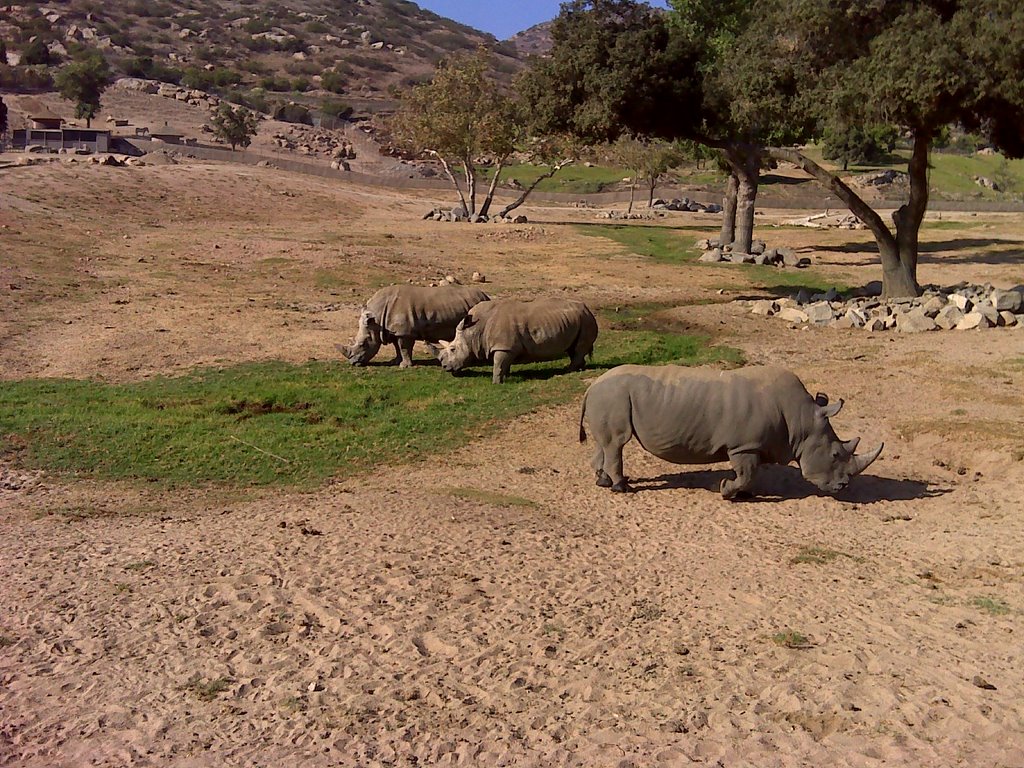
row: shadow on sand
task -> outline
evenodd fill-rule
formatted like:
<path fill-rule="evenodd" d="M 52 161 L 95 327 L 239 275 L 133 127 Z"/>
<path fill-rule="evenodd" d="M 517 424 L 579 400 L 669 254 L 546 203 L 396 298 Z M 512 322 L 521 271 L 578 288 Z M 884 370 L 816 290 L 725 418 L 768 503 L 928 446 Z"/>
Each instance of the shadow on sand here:
<path fill-rule="evenodd" d="M 866 474 L 854 479 L 848 488 L 834 497 L 841 502 L 862 504 L 932 498 L 949 493 L 952 489 L 932 486 L 925 482 L 912 480 L 901 480 Z M 805 480 L 795 466 L 768 465 L 760 468 L 754 483 L 751 496 L 738 500 L 745 502 L 767 502 L 827 495 Z M 718 494 L 722 480 L 735 477 L 731 469 L 721 469 L 665 474 L 650 478 L 634 478 L 630 482 L 637 493 L 678 489 L 702 489 Z"/>

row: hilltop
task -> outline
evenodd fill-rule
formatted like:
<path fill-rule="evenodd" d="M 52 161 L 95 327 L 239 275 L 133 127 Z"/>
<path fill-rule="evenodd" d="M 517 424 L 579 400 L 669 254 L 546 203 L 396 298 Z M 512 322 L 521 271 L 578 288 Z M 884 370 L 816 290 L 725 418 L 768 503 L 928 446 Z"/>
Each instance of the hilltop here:
<path fill-rule="evenodd" d="M 257 102 L 291 96 L 335 94 L 365 98 L 385 97 L 427 78 L 439 60 L 450 53 L 486 46 L 494 51 L 496 71 L 509 77 L 523 66 L 515 45 L 428 11 L 407 0 L 293 0 L 285 4 L 268 0 L 136 0 L 106 4 L 95 0 L 71 0 L 65 3 L 26 2 L 0 9 L 0 39 L 6 43 L 9 64 L 25 64 L 38 59 L 40 42 L 53 66 L 83 47 L 94 47 L 104 52 L 116 75 L 148 78 L 212 90 Z M 4 85 L 13 90 L 11 78 L 26 67 L 9 68 Z M 26 50 L 35 42 L 35 52 L 24 61 Z"/>

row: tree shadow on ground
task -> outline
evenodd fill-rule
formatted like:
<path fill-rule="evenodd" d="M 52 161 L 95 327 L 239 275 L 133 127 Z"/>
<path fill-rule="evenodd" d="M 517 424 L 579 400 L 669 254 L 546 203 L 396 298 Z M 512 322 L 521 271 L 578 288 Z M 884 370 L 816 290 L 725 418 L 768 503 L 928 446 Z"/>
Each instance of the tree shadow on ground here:
<path fill-rule="evenodd" d="M 841 502 L 864 504 L 932 498 L 949 493 L 953 489 L 931 486 L 925 481 L 895 479 L 866 474 L 853 479 L 849 487 L 834 497 Z M 773 502 L 827 495 L 805 480 L 796 467 L 770 465 L 760 468 L 751 490 L 751 496 L 737 500 L 749 503 Z M 651 478 L 634 478 L 629 482 L 637 493 L 678 489 L 701 489 L 718 494 L 722 480 L 734 478 L 734 473 L 729 469 L 664 474 Z"/>
<path fill-rule="evenodd" d="M 560 376 L 581 372 L 572 370 L 567 367 L 517 368 L 514 363 L 512 368 L 505 381 L 511 383 L 517 380 L 530 381 L 543 381 Z M 493 374 L 493 368 L 491 363 L 482 363 L 473 367 L 464 369 L 452 375 L 458 378 L 491 378 Z M 607 360 L 599 362 L 588 362 L 583 371 L 596 372 L 603 372 L 623 364 L 625 361 L 613 360 Z"/>
<path fill-rule="evenodd" d="M 758 181 L 759 185 L 764 186 L 778 185 L 783 186 L 793 186 L 810 184 L 814 182 L 814 179 L 807 177 L 800 177 L 786 176 L 770 173 L 765 173 L 760 176 Z"/>
<path fill-rule="evenodd" d="M 919 246 L 919 263 L 964 264 L 977 264 L 1000 265 L 1020 262 L 1024 261 L 1024 241 L 990 238 L 957 238 L 946 240 L 921 242 Z M 878 246 L 873 242 L 849 242 L 836 245 L 821 245 L 816 247 L 816 251 L 855 254 L 869 254 L 871 258 L 855 263 L 844 262 L 843 266 L 867 266 L 878 262 Z M 962 251 L 969 252 L 938 256 L 932 255 L 946 251 Z M 1003 246 L 994 250 L 977 251 L 972 249 L 989 249 L 993 246 Z"/>

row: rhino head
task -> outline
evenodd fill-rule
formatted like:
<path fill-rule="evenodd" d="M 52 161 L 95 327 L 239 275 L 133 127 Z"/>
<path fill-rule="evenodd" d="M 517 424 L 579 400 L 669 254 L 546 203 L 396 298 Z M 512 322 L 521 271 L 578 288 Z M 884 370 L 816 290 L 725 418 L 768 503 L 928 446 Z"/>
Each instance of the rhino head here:
<path fill-rule="evenodd" d="M 436 346 L 431 345 L 432 350 L 438 359 L 442 368 L 446 371 L 455 374 L 475 361 L 475 356 L 472 351 L 471 338 L 479 332 L 478 325 L 471 316 L 467 316 L 457 325 L 454 339 L 450 342 L 439 340 Z"/>
<path fill-rule="evenodd" d="M 339 345 L 340 350 L 350 363 L 357 366 L 364 366 L 376 355 L 382 345 L 381 330 L 378 321 L 370 311 L 364 307 L 360 315 L 359 326 L 354 342 L 349 346 Z"/>
<path fill-rule="evenodd" d="M 826 396 L 819 393 L 815 398 L 810 433 L 804 438 L 798 458 L 799 464 L 803 477 L 826 493 L 835 494 L 846 488 L 851 478 L 861 473 L 877 459 L 884 447 L 884 443 L 868 453 L 857 455 L 856 450 L 859 443 L 859 437 L 845 442 L 840 440 L 829 423 L 829 419 L 841 410 L 843 403 L 841 399 L 830 405 Z"/>

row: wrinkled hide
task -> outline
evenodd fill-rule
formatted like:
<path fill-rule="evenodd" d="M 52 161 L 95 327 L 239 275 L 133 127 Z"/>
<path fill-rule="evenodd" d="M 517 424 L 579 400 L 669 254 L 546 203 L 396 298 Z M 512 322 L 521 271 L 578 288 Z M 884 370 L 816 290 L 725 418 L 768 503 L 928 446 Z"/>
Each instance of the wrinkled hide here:
<path fill-rule="evenodd" d="M 509 299 L 492 301 L 476 305 L 457 329 L 454 340 L 449 344 L 443 344 L 438 356 L 443 368 L 452 374 L 477 363 L 493 362 L 493 382 L 502 383 L 507 375 L 512 363 L 536 362 L 554 360 L 568 355 L 571 370 L 585 368 L 585 357 L 591 354 L 598 334 L 597 320 L 587 306 L 581 302 L 557 298 L 525 302 Z"/>
<path fill-rule="evenodd" d="M 455 285 L 432 288 L 404 285 L 395 285 L 380 289 L 370 300 L 361 313 L 359 326 L 354 343 L 350 346 L 340 348 L 345 357 L 354 365 L 365 365 L 371 361 L 383 344 L 394 344 L 396 351 L 396 363 L 400 361 L 403 368 L 411 365 L 412 348 L 416 340 L 431 343 L 454 339 L 456 326 L 476 304 L 490 300 L 488 294 L 477 288 Z"/>
<path fill-rule="evenodd" d="M 722 482 L 722 495 L 731 499 L 751 485 L 756 468 L 763 463 L 787 464 L 797 460 L 804 477 L 826 493 L 837 493 L 877 458 L 883 446 L 864 456 L 855 455 L 858 439 L 841 442 L 828 421 L 842 407 L 842 399 L 831 405 L 823 394 L 812 398 L 795 374 L 778 367 L 752 367 L 731 371 L 704 370 L 677 366 L 626 366 L 614 368 L 595 380 L 584 397 L 580 425 L 580 441 L 585 440 L 584 421 L 588 425 L 597 445 L 593 461 L 598 484 L 616 490 L 629 490 L 622 469 L 622 448 L 634 435 L 645 450 L 666 461 L 679 464 L 704 464 L 730 460 L 737 478 Z"/>

